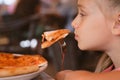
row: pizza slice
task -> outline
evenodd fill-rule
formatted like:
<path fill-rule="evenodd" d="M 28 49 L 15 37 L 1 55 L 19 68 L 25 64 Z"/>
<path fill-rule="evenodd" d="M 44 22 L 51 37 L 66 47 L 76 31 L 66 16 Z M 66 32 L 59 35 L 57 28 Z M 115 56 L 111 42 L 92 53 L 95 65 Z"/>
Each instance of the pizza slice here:
<path fill-rule="evenodd" d="M 47 60 L 46 59 L 39 55 L 17 55 L 19 54 L 15 55 L 17 54 L 5 53 L 0 53 L 0 77 L 4 77 L 13 76 L 25 74 L 31 73 L 40 70 L 38 69 L 42 69 L 40 67 L 44 66 L 45 69 L 47 66 Z"/>
<path fill-rule="evenodd" d="M 61 39 L 66 37 L 70 32 L 70 30 L 66 29 L 58 29 L 60 30 L 48 31 L 43 33 L 42 36 L 42 41 L 41 48 L 43 49 L 49 47 L 56 42 Z"/>

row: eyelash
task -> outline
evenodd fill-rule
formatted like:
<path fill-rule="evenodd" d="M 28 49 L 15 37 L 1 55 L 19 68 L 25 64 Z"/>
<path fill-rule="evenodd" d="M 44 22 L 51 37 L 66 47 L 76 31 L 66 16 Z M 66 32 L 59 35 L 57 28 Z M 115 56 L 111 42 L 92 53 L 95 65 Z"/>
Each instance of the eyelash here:
<path fill-rule="evenodd" d="M 80 12 L 79 14 L 81 17 L 86 16 L 85 14 Z"/>
<path fill-rule="evenodd" d="M 86 13 L 82 10 L 78 8 L 78 15 L 81 17 L 85 17 L 86 15 Z"/>

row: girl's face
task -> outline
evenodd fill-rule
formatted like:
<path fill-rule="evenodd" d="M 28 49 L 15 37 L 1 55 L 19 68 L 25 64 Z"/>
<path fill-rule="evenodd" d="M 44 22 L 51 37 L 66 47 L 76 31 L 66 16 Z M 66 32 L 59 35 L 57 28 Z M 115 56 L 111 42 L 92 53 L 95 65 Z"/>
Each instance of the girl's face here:
<path fill-rule="evenodd" d="M 97 4 L 97 0 L 78 0 L 78 14 L 74 20 L 73 19 L 72 26 L 74 27 L 75 31 L 74 30 L 75 35 L 75 39 L 78 41 L 78 45 L 81 50 L 103 50 L 107 48 L 109 44 L 112 37 L 112 34 L 110 28 L 112 22 L 111 22 L 112 20 L 107 18 L 104 13 L 105 13 L 101 6 L 104 6 L 102 2 L 98 4 L 101 4 L 99 5 Z"/>

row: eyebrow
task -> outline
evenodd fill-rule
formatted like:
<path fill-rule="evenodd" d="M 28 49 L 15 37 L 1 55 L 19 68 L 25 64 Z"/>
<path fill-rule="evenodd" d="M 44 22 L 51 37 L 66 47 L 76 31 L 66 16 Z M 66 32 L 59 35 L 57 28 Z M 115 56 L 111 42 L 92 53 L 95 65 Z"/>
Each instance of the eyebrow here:
<path fill-rule="evenodd" d="M 76 5 L 80 8 L 86 8 L 82 5 L 80 4 Z"/>
<path fill-rule="evenodd" d="M 79 4 L 77 6 L 79 7 L 77 8 L 84 12 L 85 8 L 83 5 Z"/>

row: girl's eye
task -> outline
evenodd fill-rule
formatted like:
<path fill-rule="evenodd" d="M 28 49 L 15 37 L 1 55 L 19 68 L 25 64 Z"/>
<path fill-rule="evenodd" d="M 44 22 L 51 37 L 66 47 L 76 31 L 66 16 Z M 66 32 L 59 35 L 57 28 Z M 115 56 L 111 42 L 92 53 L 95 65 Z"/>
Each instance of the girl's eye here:
<path fill-rule="evenodd" d="M 86 15 L 84 13 L 80 13 L 78 14 L 82 17 Z"/>
<path fill-rule="evenodd" d="M 87 15 L 86 14 L 83 10 L 78 10 L 78 14 L 82 17 Z"/>

